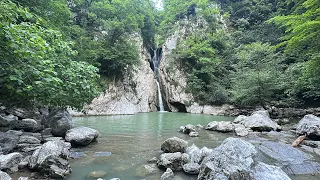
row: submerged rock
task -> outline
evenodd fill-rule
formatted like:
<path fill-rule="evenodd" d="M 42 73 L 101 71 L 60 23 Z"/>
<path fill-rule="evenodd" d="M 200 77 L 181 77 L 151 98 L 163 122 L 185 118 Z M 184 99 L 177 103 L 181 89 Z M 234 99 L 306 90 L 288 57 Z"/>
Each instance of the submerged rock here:
<path fill-rule="evenodd" d="M 73 147 L 74 146 L 85 146 L 89 144 L 95 140 L 99 135 L 99 133 L 98 131 L 91 128 L 85 127 L 76 127 L 78 128 L 74 128 L 67 131 L 65 138 L 65 140 L 71 143 Z"/>
<path fill-rule="evenodd" d="M 319 140 L 320 138 L 320 118 L 311 114 L 307 115 L 305 115 L 304 118 L 301 119 L 297 126 L 297 130 L 296 128 L 297 133 L 301 135 L 303 134 L 307 134 L 308 137 L 312 139 L 316 139 Z"/>
<path fill-rule="evenodd" d="M 187 148 L 188 142 L 184 140 L 177 137 L 171 137 L 173 138 L 169 138 L 163 142 L 161 146 L 161 150 L 166 153 L 183 152 L 185 152 L 186 148 Z"/>
<path fill-rule="evenodd" d="M 211 122 L 207 125 L 205 129 L 208 130 L 221 132 L 225 133 L 233 131 L 234 127 L 231 123 L 230 121 L 214 121 L 212 122 Z"/>
<path fill-rule="evenodd" d="M 177 171 L 182 170 L 182 166 L 187 163 L 188 163 L 189 158 L 187 154 L 181 154 L 181 152 L 177 152 L 175 153 L 165 153 L 160 155 L 160 157 L 157 162 L 157 166 L 162 169 L 170 168 L 171 169 L 174 171 Z"/>
<path fill-rule="evenodd" d="M 12 180 L 12 179 L 6 172 L 0 171 L 0 180 Z"/>
<path fill-rule="evenodd" d="M 93 179 L 99 178 L 103 178 L 106 174 L 106 172 L 102 171 L 94 171 L 90 173 L 89 173 L 87 177 L 90 178 L 95 178 Z"/>
<path fill-rule="evenodd" d="M 46 127 L 47 128 L 51 128 L 51 133 L 55 136 L 65 137 L 67 131 L 72 128 L 72 119 L 68 111 L 63 109 L 57 109 L 50 112 L 50 113 L 48 117 L 42 122 Z"/>
<path fill-rule="evenodd" d="M 198 137 L 199 135 L 199 133 L 197 132 L 190 132 L 189 135 L 191 137 Z"/>
<path fill-rule="evenodd" d="M 173 171 L 169 168 L 167 168 L 165 173 L 160 177 L 160 180 L 173 180 L 174 179 L 174 175 Z"/>

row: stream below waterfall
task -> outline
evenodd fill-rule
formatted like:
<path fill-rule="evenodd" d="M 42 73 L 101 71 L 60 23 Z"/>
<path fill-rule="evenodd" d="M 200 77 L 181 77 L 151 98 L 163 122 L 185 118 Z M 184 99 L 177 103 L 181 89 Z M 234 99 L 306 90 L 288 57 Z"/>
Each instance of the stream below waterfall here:
<path fill-rule="evenodd" d="M 233 120 L 233 117 L 181 113 L 156 112 L 152 113 L 140 113 L 135 115 L 119 116 L 74 117 L 73 120 L 76 126 L 85 126 L 93 128 L 99 131 L 100 135 L 97 142 L 85 147 L 77 149 L 73 149 L 73 154 L 80 157 L 70 160 L 73 171 L 68 180 L 86 180 L 89 173 L 93 171 L 104 171 L 106 174 L 103 179 L 108 180 L 112 178 L 119 178 L 122 180 L 139 180 L 143 179 L 150 180 L 158 180 L 163 173 L 163 171 L 154 166 L 155 171 L 148 173 L 144 167 L 146 165 L 152 165 L 147 161 L 153 157 L 158 157 L 161 153 L 160 147 L 163 141 L 174 136 L 181 138 L 188 141 L 190 145 L 194 144 L 199 147 L 207 146 L 209 148 L 213 148 L 219 146 L 225 138 L 232 136 L 236 136 L 231 133 L 220 133 L 212 131 L 199 130 L 199 137 L 192 138 L 185 134 L 178 132 L 179 127 L 188 124 L 200 124 L 204 126 L 212 121 L 224 121 Z M 175 172 L 176 179 L 187 180 L 196 180 L 197 176 L 186 175 L 182 172 Z M 317 180 L 320 176 L 301 175 L 290 177 L 295 180 Z"/>

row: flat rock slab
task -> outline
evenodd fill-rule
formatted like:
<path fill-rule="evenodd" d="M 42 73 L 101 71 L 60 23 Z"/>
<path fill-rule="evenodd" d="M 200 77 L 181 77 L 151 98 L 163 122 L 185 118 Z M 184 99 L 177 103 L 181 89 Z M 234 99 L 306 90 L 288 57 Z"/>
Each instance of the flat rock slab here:
<path fill-rule="evenodd" d="M 274 164 L 279 166 L 288 174 L 319 174 L 320 172 L 320 164 L 312 161 L 312 157 L 311 156 L 296 148 L 294 148 L 289 145 L 282 143 L 266 141 L 264 142 L 258 146 L 258 148 L 262 153 L 268 157 L 273 159 L 275 162 Z"/>

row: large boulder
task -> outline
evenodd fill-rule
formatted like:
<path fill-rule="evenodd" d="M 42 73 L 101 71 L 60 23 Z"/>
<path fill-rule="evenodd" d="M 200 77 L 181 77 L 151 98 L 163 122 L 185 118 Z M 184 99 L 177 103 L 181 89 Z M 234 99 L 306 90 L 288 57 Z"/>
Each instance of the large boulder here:
<path fill-rule="evenodd" d="M 91 128 L 85 127 L 76 127 L 78 128 L 74 128 L 67 131 L 65 138 L 65 140 L 71 143 L 73 147 L 74 146 L 85 146 L 89 144 L 93 141 L 99 136 L 99 132 L 98 131 Z"/>
<path fill-rule="evenodd" d="M 14 172 L 18 171 L 18 165 L 22 159 L 24 157 L 19 153 L 9 153 L 11 154 L 4 155 L 0 155 L 0 170 L 8 171 L 10 172 Z"/>
<path fill-rule="evenodd" d="M 183 152 L 181 153 L 185 152 L 186 148 L 187 148 L 188 142 L 184 140 L 177 137 L 171 137 L 173 138 L 169 138 L 163 142 L 161 146 L 161 150 L 166 153 Z"/>
<path fill-rule="evenodd" d="M 228 177 L 230 179 L 250 179 L 251 168 L 254 163 L 253 157 L 257 152 L 252 144 L 240 139 L 234 138 L 226 138 L 220 146 L 214 149 L 212 153 L 205 157 L 201 165 L 200 172 L 198 178 L 199 180 L 206 179 L 206 180 L 224 178 Z"/>
<path fill-rule="evenodd" d="M 44 144 L 43 144 L 41 148 L 35 151 L 32 155 L 29 160 L 29 167 L 32 169 L 36 169 L 41 172 L 53 178 L 63 178 L 70 174 L 71 172 L 71 168 L 69 163 L 67 160 L 70 154 L 69 150 L 71 147 L 70 143 L 66 143 L 62 141 L 50 141 Z"/>
<path fill-rule="evenodd" d="M 311 114 L 307 115 L 305 115 L 304 118 L 301 119 L 297 126 L 297 130 L 296 128 L 297 133 L 301 135 L 303 134 L 307 134 L 307 136 L 313 139 L 320 139 L 320 118 Z"/>
<path fill-rule="evenodd" d="M 230 132 L 234 130 L 234 128 L 233 123 L 232 125 L 230 121 L 215 121 L 211 122 L 207 125 L 205 129 L 208 130 L 221 132 L 225 133 Z"/>
<path fill-rule="evenodd" d="M 192 163 L 196 163 L 200 164 L 204 158 L 210 154 L 213 150 L 206 147 L 204 147 L 200 149 L 196 146 L 193 143 L 193 145 L 189 147 L 186 149 L 186 153 L 188 154 L 190 158 L 190 162 Z"/>
<path fill-rule="evenodd" d="M 12 180 L 12 179 L 6 172 L 0 171 L 0 180 Z"/>
<path fill-rule="evenodd" d="M 13 133 L 6 133 L 0 132 L 0 155 L 2 151 L 3 154 L 7 154 L 13 151 L 13 150 L 17 145 L 19 141 L 19 136 Z"/>
<path fill-rule="evenodd" d="M 265 164 L 266 163 L 259 162 L 254 166 L 252 175 L 254 180 L 290 180 L 290 179 L 286 173 L 279 167 Z"/>
<path fill-rule="evenodd" d="M 188 163 L 189 159 L 189 156 L 186 154 L 184 153 L 183 155 L 181 152 L 177 152 L 175 153 L 165 153 L 160 155 L 160 157 L 157 162 L 157 166 L 161 169 L 165 169 L 169 168 L 173 170 L 174 171 L 178 171 L 182 170 L 184 164 Z"/>
<path fill-rule="evenodd" d="M 279 166 L 288 174 L 319 174 L 320 172 L 320 163 L 311 161 L 311 159 L 309 155 L 303 152 L 298 149 L 286 144 L 278 142 L 275 142 L 265 141 L 258 146 L 258 148 L 262 153 L 263 151 L 263 155 L 267 156 L 267 159 L 272 159 L 275 163 L 275 165 Z"/>
<path fill-rule="evenodd" d="M 43 120 L 42 124 L 45 125 L 46 128 L 51 128 L 51 133 L 56 136 L 64 137 L 65 136 L 67 131 L 72 128 L 72 119 L 68 111 L 63 109 L 56 109 L 52 111 L 51 111 L 48 117 L 44 119 Z"/>
<path fill-rule="evenodd" d="M 24 119 L 20 120 L 14 120 L 10 122 L 10 125 L 13 129 L 18 130 L 23 130 L 29 132 L 35 132 L 41 130 L 41 125 L 37 123 L 37 121 L 33 119 Z"/>
<path fill-rule="evenodd" d="M 275 131 L 278 129 L 278 125 L 268 116 L 262 113 L 253 113 L 252 115 L 246 118 L 240 123 L 244 125 L 244 126 L 253 130 L 254 131 L 270 131 L 274 130 Z"/>

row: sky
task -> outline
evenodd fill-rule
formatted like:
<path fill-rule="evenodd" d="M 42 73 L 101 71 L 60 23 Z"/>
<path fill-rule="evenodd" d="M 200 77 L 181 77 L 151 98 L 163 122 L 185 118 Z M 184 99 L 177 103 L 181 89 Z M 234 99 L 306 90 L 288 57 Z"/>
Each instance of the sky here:
<path fill-rule="evenodd" d="M 152 0 L 155 2 L 156 6 L 156 8 L 161 9 L 162 9 L 162 0 Z"/>

